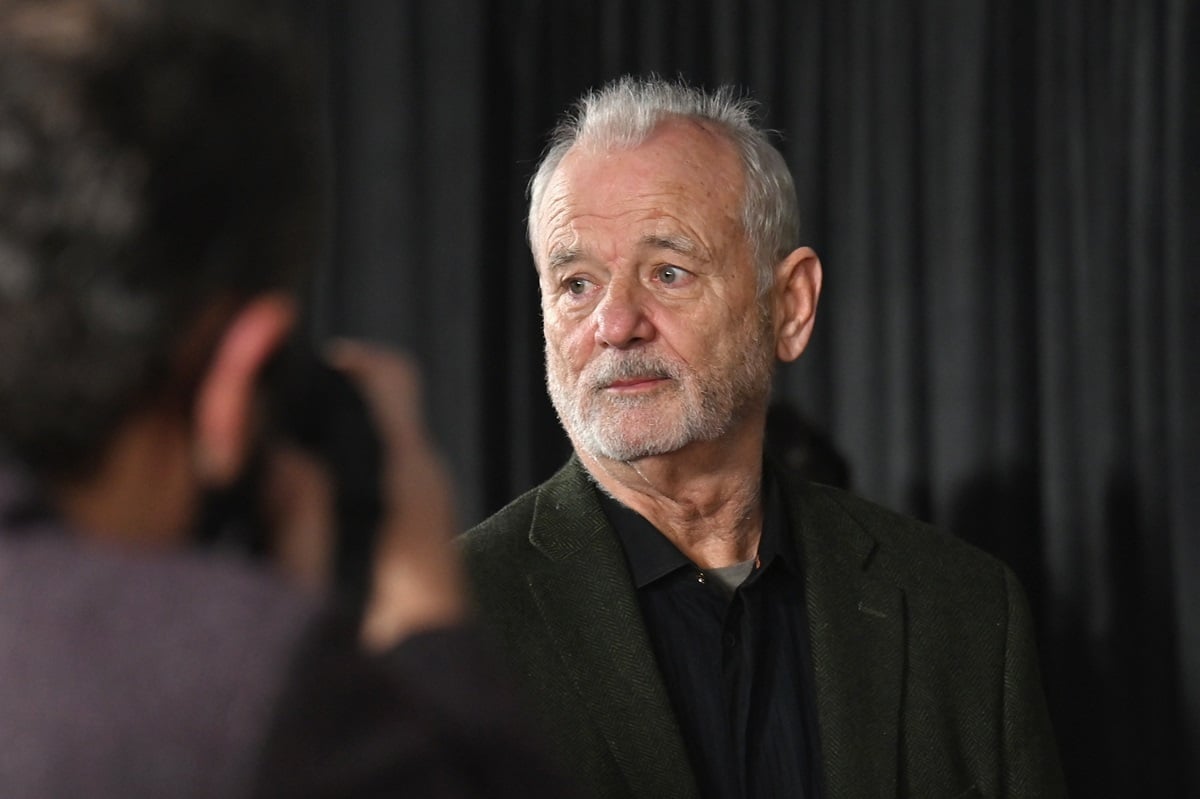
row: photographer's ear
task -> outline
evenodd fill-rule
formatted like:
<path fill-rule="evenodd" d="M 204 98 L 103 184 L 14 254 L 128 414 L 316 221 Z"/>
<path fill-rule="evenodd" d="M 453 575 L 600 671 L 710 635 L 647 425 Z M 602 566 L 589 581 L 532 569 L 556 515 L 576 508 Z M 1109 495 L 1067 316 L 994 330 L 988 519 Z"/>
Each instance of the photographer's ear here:
<path fill-rule="evenodd" d="M 216 343 L 208 368 L 197 389 L 194 418 L 197 473 L 201 480 L 213 486 L 229 485 L 238 475 L 248 455 L 254 432 L 255 399 L 263 370 L 288 337 L 295 325 L 297 313 L 294 300 L 284 294 L 264 294 L 248 302 L 234 315 Z"/>

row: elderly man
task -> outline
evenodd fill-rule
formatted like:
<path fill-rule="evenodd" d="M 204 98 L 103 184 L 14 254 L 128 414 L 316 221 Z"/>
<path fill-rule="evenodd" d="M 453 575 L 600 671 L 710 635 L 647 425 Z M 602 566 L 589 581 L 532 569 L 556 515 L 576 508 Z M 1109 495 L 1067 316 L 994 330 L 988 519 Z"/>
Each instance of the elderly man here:
<path fill-rule="evenodd" d="M 757 128 L 743 101 L 664 82 L 624 79 L 586 97 L 560 126 L 531 184 L 529 237 L 540 281 L 548 388 L 576 454 L 557 474 L 472 530 L 463 540 L 479 608 L 525 679 L 566 763 L 596 797 L 668 797 L 1061 796 L 1064 790 L 1040 685 L 1029 615 L 1014 576 L 996 560 L 950 537 L 840 491 L 805 482 L 764 457 L 764 425 L 774 364 L 800 357 L 812 333 L 823 271 L 815 252 L 799 245 L 796 194 L 784 160 Z"/>

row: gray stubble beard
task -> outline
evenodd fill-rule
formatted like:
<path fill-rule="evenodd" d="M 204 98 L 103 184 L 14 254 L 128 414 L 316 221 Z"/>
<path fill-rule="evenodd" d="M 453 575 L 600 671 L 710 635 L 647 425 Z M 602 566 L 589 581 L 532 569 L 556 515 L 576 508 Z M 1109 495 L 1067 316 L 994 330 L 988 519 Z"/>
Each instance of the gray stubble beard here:
<path fill-rule="evenodd" d="M 545 348 L 546 387 L 561 424 L 576 448 L 593 456 L 626 463 L 676 451 L 694 442 L 715 440 L 724 435 L 754 409 L 765 406 L 770 390 L 774 361 L 770 317 L 760 306 L 756 332 L 746 336 L 746 358 L 736 361 L 739 367 L 707 380 L 689 366 L 646 352 L 610 350 L 611 357 L 589 363 L 573 388 L 566 385 L 553 368 L 549 342 Z M 627 397 L 606 395 L 604 387 L 616 380 L 652 375 L 669 378 L 667 385 L 647 395 Z M 630 436 L 621 410 L 663 411 L 657 418 L 640 421 L 644 431 L 636 437 Z M 665 390 L 672 392 L 672 398 L 663 397 Z"/>

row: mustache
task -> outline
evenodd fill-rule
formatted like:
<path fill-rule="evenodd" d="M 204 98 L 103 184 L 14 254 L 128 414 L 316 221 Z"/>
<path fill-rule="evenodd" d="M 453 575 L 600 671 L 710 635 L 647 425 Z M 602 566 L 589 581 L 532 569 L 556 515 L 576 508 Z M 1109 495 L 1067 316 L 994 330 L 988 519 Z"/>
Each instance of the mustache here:
<path fill-rule="evenodd" d="M 593 362 L 588 368 L 585 377 L 586 385 L 593 390 L 601 390 L 618 381 L 645 378 L 677 379 L 682 375 L 679 367 L 666 359 L 646 354 L 625 354 L 614 356 L 605 360 Z"/>

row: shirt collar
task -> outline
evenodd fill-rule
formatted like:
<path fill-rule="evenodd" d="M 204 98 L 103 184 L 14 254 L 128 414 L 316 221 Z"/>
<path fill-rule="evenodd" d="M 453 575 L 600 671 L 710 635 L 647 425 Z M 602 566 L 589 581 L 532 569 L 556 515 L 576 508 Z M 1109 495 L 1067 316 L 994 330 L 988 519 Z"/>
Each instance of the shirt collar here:
<path fill-rule="evenodd" d="M 764 519 L 763 532 L 758 554 L 760 567 L 764 568 L 777 561 L 795 574 L 799 574 L 800 563 L 797 557 L 795 543 L 791 534 L 786 511 L 778 481 L 773 472 L 764 466 L 763 494 L 764 498 Z"/>
<path fill-rule="evenodd" d="M 642 516 L 597 488 L 602 509 L 620 539 L 636 589 L 640 589 L 682 567 L 697 568 L 671 541 Z M 776 478 L 765 466 L 763 476 L 764 518 L 763 532 L 758 551 L 760 570 L 778 561 L 790 571 L 799 574 L 799 564 L 792 538 L 788 533 L 787 517 Z"/>

